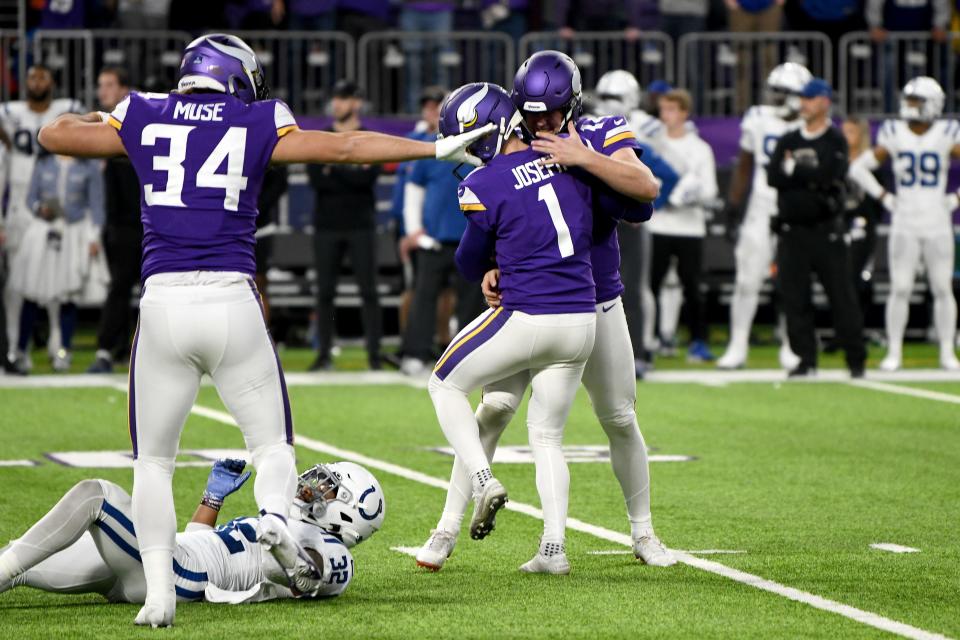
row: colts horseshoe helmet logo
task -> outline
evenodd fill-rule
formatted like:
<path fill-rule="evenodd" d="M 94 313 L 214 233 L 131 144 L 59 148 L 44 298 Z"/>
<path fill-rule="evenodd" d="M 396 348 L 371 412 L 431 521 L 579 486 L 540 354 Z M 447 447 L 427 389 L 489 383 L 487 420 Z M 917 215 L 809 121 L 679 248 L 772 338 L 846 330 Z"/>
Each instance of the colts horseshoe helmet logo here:
<path fill-rule="evenodd" d="M 466 129 L 475 125 L 478 121 L 479 115 L 477 110 L 477 106 L 484 98 L 487 94 L 489 89 L 485 83 L 482 88 L 474 94 L 462 102 L 457 111 L 457 119 L 460 125 L 460 132 L 463 133 Z"/>
<path fill-rule="evenodd" d="M 370 514 L 361 506 L 367 496 L 377 490 L 372 486 L 362 493 L 358 501 L 358 511 L 361 517 L 367 520 L 373 520 L 383 511 L 383 502 L 382 498 L 378 501 L 378 505 L 374 513 Z"/>

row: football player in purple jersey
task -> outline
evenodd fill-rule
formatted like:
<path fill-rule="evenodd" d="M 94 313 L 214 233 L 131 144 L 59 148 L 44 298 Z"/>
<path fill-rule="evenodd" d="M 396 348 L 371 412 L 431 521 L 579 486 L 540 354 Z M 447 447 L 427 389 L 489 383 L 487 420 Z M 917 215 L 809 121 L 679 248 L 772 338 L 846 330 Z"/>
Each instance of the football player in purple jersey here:
<path fill-rule="evenodd" d="M 469 221 L 457 252 L 458 267 L 468 279 L 480 280 L 495 259 L 500 272 L 501 303 L 461 330 L 437 363 L 428 385 L 442 430 L 459 457 L 456 476 L 471 483 L 462 485 L 464 507 L 471 493 L 476 504 L 470 527 L 472 538 L 483 538 L 494 528 L 496 512 L 507 502 L 506 490 L 492 475 L 487 451 L 466 394 L 501 379 L 520 380 L 520 388 L 533 387 L 527 423 L 544 517 L 544 531 L 537 554 L 520 568 L 524 572 L 567 573 L 571 570 L 564 551 L 569 475 L 561 448 L 563 428 L 593 344 L 596 319 L 596 287 L 590 266 L 595 224 L 592 213 L 595 199 L 609 195 L 591 170 L 610 176 L 609 183 L 622 189 L 635 206 L 621 205 L 614 213 L 638 220 L 649 217 L 658 188 L 652 174 L 631 154 L 629 163 L 591 151 L 575 130 L 567 137 L 551 137 L 548 158 L 525 143 L 521 131 L 522 116 L 505 90 L 493 84 L 477 83 L 462 87 L 448 98 L 441 113 L 440 134 L 452 135 L 492 121 L 499 129 L 476 142 L 469 149 L 485 163 L 466 178 L 459 188 L 459 202 Z"/>
<path fill-rule="evenodd" d="M 257 472 L 254 493 L 262 514 L 259 541 L 266 551 L 279 546 L 302 554 L 287 529 L 285 518 L 296 481 L 291 412 L 281 367 L 261 314 L 259 295 L 253 282 L 257 200 L 266 168 L 270 162 L 367 163 L 392 162 L 430 157 L 474 162 L 463 149 L 486 130 L 431 143 L 367 132 L 335 133 L 300 130 L 286 104 L 270 98 L 262 67 L 253 50 L 235 36 L 217 34 L 199 37 L 185 49 L 176 93 L 166 94 L 132 93 L 108 115 L 62 116 L 40 131 L 40 143 L 53 153 L 86 157 L 129 155 L 142 185 L 143 256 L 140 322 L 131 353 L 129 384 L 129 426 L 135 459 L 132 514 L 139 540 L 147 587 L 146 602 L 134 622 L 157 627 L 173 624 L 176 604 L 171 568 L 176 523 L 171 483 L 181 430 L 198 391 L 201 376 L 208 373 L 241 429 Z"/>
<path fill-rule="evenodd" d="M 581 83 L 579 70 L 573 60 L 558 51 L 537 52 L 522 64 L 516 75 L 512 98 L 523 117 L 526 130 L 538 135 L 532 142 L 533 149 L 543 151 L 561 165 L 580 168 L 607 185 L 593 200 L 594 228 L 590 257 L 595 285 L 594 308 L 597 319 L 594 350 L 585 364 L 582 379 L 598 418 L 610 442 L 611 462 L 625 499 L 635 556 L 649 565 L 670 566 L 677 561 L 654 533 L 651 518 L 648 455 L 635 412 L 636 386 L 632 346 L 620 296 L 624 288 L 619 275 L 620 257 L 616 231 L 617 210 L 630 204 L 625 197 L 646 201 L 657 195 L 655 187 L 650 193 L 637 193 L 637 189 L 646 183 L 635 174 L 626 184 L 619 179 L 635 166 L 643 167 L 637 157 L 635 135 L 624 117 L 580 118 Z M 500 436 L 515 413 L 530 381 L 527 371 L 486 384 L 475 415 L 483 448 L 491 461 Z M 417 555 L 417 564 L 438 571 L 453 550 L 472 490 L 461 461 L 456 460 L 442 517 Z M 505 283 L 501 265 L 484 275 L 484 292 L 491 306 L 502 305 Z M 555 134 L 565 130 L 580 134 L 563 137 Z M 560 477 L 560 485 L 569 481 Z"/>

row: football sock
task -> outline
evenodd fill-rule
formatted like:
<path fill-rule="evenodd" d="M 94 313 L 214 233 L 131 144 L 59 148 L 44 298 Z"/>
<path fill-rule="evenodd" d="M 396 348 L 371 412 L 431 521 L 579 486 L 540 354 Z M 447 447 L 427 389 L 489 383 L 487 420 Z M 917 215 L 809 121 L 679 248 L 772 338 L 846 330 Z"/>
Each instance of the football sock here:
<path fill-rule="evenodd" d="M 481 490 L 486 487 L 489 481 L 493 479 L 493 474 L 489 467 L 482 469 L 473 475 L 473 484 Z"/>
<path fill-rule="evenodd" d="M 736 286 L 730 304 L 730 339 L 728 350 L 746 356 L 749 348 L 749 337 L 759 300 L 759 292 L 753 289 L 742 286 Z"/>
<path fill-rule="evenodd" d="M 909 290 L 903 291 L 892 289 L 887 300 L 885 318 L 888 345 L 887 350 L 888 355 L 900 358 L 902 351 L 902 345 L 905 328 L 907 323 L 909 308 Z"/>
<path fill-rule="evenodd" d="M 546 557 L 563 554 L 565 553 L 565 542 L 542 542 L 540 546 L 540 554 Z"/>
<path fill-rule="evenodd" d="M 254 487 L 254 496 L 259 508 L 269 513 L 279 514 L 285 518 L 289 513 L 290 506 L 297 484 L 297 476 L 294 451 L 291 445 L 284 443 L 259 447 L 252 451 L 252 459 L 256 472 Z"/>
<path fill-rule="evenodd" d="M 173 597 L 174 583 L 171 569 L 176 530 L 176 520 L 172 490 L 172 478 L 174 470 L 174 459 L 141 455 L 134 462 L 134 482 L 132 496 L 132 513 L 143 565 L 147 589 L 146 603 L 164 603 Z"/>
<path fill-rule="evenodd" d="M 946 292 L 940 293 L 935 290 L 933 310 L 935 328 L 940 345 L 940 358 L 954 356 L 954 344 L 956 328 L 957 308 L 952 292 L 948 288 Z"/>
<path fill-rule="evenodd" d="M 651 516 L 646 516 L 648 517 L 637 519 L 630 518 L 631 532 L 631 537 L 634 539 L 640 538 L 645 536 L 649 536 L 653 533 L 652 520 Z"/>
<path fill-rule="evenodd" d="M 543 542 L 563 542 L 569 497 L 569 471 L 561 447 L 562 431 L 550 432 L 538 427 L 528 426 L 529 436 L 536 468 L 536 486 L 540 496 L 544 520 Z"/>
<path fill-rule="evenodd" d="M 624 498 L 628 516 L 631 522 L 650 518 L 650 484 L 648 455 L 646 445 L 638 426 L 636 415 L 631 406 L 630 411 L 615 417 L 602 419 L 601 424 L 609 440 L 611 461 L 614 474 L 620 485 Z"/>
<path fill-rule="evenodd" d="M 76 542 L 99 516 L 104 498 L 102 487 L 97 480 L 83 480 L 68 491 L 58 503 L 20 538 L 11 542 L 0 558 L 0 583 L 29 569 L 52 555 Z"/>

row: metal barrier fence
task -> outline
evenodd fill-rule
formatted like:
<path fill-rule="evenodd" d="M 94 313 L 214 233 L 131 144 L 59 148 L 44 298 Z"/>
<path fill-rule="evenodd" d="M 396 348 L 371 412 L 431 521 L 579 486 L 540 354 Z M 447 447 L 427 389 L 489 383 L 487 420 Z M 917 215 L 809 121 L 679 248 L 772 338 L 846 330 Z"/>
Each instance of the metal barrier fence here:
<path fill-rule="evenodd" d="M 346 33 L 329 31 L 320 32 L 300 31 L 238 31 L 232 33 L 244 39 L 257 53 L 262 63 L 273 96 L 284 100 L 295 113 L 321 113 L 335 83 L 342 78 L 355 78 L 356 45 L 353 39 Z"/>
<path fill-rule="evenodd" d="M 515 53 L 512 39 L 505 34 L 494 32 L 453 32 L 449 33 L 394 31 L 367 33 L 359 39 L 359 83 L 365 90 L 372 107 L 376 112 L 411 115 L 419 113 L 419 94 L 425 86 L 436 85 L 453 88 L 466 83 L 480 81 L 511 82 L 515 71 Z"/>
<path fill-rule="evenodd" d="M 925 75 L 935 78 L 946 91 L 945 112 L 955 114 L 960 112 L 960 94 L 957 90 L 957 50 L 960 40 L 956 35 L 943 42 L 935 42 L 929 32 L 889 32 L 883 43 L 872 40 L 868 32 L 854 32 L 844 35 L 839 42 L 839 85 L 842 95 L 842 105 L 845 112 L 871 118 L 877 118 L 897 113 L 901 89 L 908 80 L 916 76 Z"/>
<path fill-rule="evenodd" d="M 93 38 L 89 30 L 39 30 L 34 34 L 33 47 L 33 61 L 42 61 L 50 68 L 55 82 L 54 97 L 68 97 L 76 99 L 88 106 L 95 105 L 96 71 Z"/>
<path fill-rule="evenodd" d="M 559 50 L 571 56 L 580 68 L 584 87 L 591 90 L 603 74 L 610 70 L 623 69 L 634 74 L 642 87 L 657 79 L 674 82 L 674 48 L 672 39 L 665 34 L 657 32 L 644 32 L 637 40 L 626 40 L 620 32 L 578 32 L 571 38 L 561 38 L 557 32 L 532 32 L 523 36 L 519 42 L 518 60 L 522 61 L 534 53 L 547 49 Z"/>
<path fill-rule="evenodd" d="M 769 33 L 690 33 L 680 38 L 678 46 L 679 85 L 689 90 L 693 96 L 697 114 L 708 116 L 740 115 L 751 105 L 762 102 L 766 76 L 773 67 L 783 62 L 792 61 L 803 64 L 816 76 L 833 81 L 833 58 L 830 40 L 824 34 L 816 32 L 773 32 Z"/>

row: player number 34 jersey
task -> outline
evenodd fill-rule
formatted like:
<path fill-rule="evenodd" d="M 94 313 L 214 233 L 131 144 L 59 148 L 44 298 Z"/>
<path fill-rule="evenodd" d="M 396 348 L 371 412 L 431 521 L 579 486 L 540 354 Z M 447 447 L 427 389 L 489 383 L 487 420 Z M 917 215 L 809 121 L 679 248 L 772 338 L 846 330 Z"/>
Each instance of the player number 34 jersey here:
<path fill-rule="evenodd" d="M 264 174 L 278 140 L 297 127 L 289 108 L 280 100 L 264 100 L 247 104 L 232 96 L 216 93 L 184 94 L 133 93 L 117 106 L 107 121 L 117 129 L 142 186 L 142 220 L 144 229 L 142 274 L 144 281 L 152 274 L 201 270 L 239 272 L 252 275 L 255 269 L 254 250 L 258 198 Z"/>

